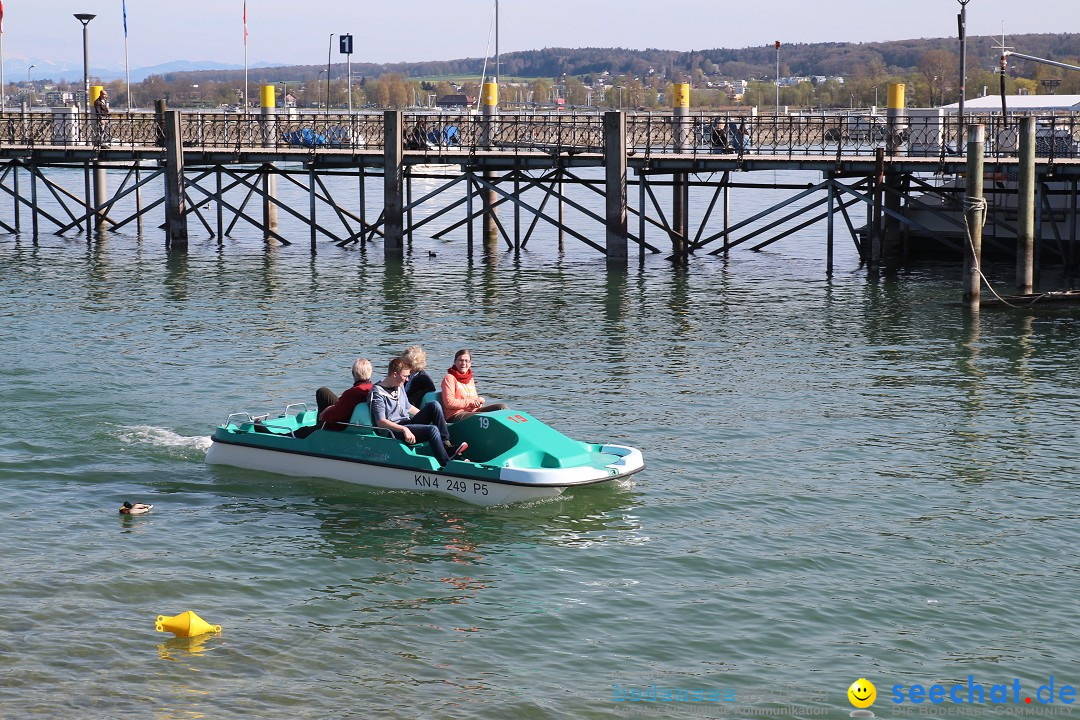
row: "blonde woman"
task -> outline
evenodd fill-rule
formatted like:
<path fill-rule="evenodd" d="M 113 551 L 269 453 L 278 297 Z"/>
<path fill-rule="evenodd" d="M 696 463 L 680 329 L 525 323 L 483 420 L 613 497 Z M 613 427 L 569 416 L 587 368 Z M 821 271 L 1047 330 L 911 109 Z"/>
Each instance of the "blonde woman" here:
<path fill-rule="evenodd" d="M 424 395 L 436 390 L 434 382 L 426 372 L 426 353 L 420 346 L 414 345 L 405 349 L 401 357 L 412 369 L 412 374 L 405 384 L 404 388 L 410 404 L 418 408 L 422 407 Z"/>

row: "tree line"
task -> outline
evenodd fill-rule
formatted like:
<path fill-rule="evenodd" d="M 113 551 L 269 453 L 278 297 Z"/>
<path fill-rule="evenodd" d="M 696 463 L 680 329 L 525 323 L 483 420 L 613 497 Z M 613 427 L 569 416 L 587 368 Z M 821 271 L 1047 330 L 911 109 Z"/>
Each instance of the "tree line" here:
<path fill-rule="evenodd" d="M 503 54 L 501 102 L 551 104 L 557 95 L 568 104 L 650 109 L 670 106 L 670 85 L 675 82 L 690 82 L 692 107 L 728 107 L 735 104 L 720 84 L 726 80 L 750 80 L 740 105 L 770 107 L 776 102 L 775 73 L 775 47 L 681 51 L 614 48 L 549 48 Z M 956 39 L 940 38 L 868 43 L 822 43 L 781 45 L 781 77 L 815 76 L 827 78 L 780 88 L 780 104 L 794 109 L 884 106 L 888 82 L 905 82 L 909 105 L 932 106 L 957 101 L 959 82 L 959 45 Z M 428 104 L 435 97 L 458 93 L 478 97 L 484 58 L 468 58 L 456 60 L 389 64 L 353 63 L 352 107 L 397 108 Z M 179 72 L 152 76 L 132 87 L 134 104 L 145 108 L 161 97 L 176 107 L 239 105 L 243 94 L 243 71 L 212 70 Z M 331 81 L 326 83 L 327 66 L 313 65 L 253 69 L 248 72 L 252 103 L 257 105 L 259 85 L 275 84 L 281 96 L 286 89 L 300 107 L 345 107 L 348 91 L 343 63 L 330 66 Z M 1013 58 L 1006 73 L 1007 91 L 1080 93 L 1080 73 Z M 998 91 L 1000 51 L 995 37 L 975 36 L 968 38 L 968 98 Z M 1080 34 L 1028 34 L 1009 37 L 1009 45 L 1026 54 L 1080 65 Z M 117 81 L 107 84 L 115 107 L 126 104 L 124 83 Z M 457 83 L 431 78 L 459 78 Z"/>

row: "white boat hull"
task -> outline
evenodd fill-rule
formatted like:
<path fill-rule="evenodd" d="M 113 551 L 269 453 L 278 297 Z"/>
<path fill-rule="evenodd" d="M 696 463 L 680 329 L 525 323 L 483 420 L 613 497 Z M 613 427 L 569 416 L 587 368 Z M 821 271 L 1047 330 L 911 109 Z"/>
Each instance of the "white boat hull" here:
<path fill-rule="evenodd" d="M 213 442 L 206 456 L 206 462 L 295 477 L 321 477 L 371 487 L 438 494 L 481 506 L 501 505 L 558 496 L 566 488 L 554 486 L 534 486 L 510 484 L 448 476 L 435 472 L 410 470 L 274 451 L 221 442 Z"/>

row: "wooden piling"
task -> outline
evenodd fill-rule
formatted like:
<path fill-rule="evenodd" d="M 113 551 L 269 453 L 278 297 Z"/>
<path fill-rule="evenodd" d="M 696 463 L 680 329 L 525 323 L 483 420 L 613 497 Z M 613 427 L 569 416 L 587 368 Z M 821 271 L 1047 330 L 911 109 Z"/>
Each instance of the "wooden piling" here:
<path fill-rule="evenodd" d="M 400 256 L 403 252 L 403 233 L 404 229 L 403 202 L 403 178 L 402 161 L 403 157 L 402 130 L 402 112 L 398 110 L 386 110 L 384 116 L 384 254 L 388 256 Z"/>
<path fill-rule="evenodd" d="M 609 262 L 626 263 L 628 254 L 627 245 L 627 170 L 625 114 L 620 111 L 609 111 L 604 113 L 604 143 L 606 217 L 606 254 Z"/>
<path fill-rule="evenodd" d="M 1035 183 L 1035 198 L 1034 202 L 1035 210 L 1035 224 L 1034 235 L 1036 248 L 1034 254 L 1035 263 L 1039 263 L 1039 247 L 1041 246 L 1044 230 L 1044 225 L 1043 221 L 1044 213 L 1044 195 L 1047 189 L 1044 182 L 1040 181 L 1036 174 Z"/>
<path fill-rule="evenodd" d="M 103 209 L 108 201 L 108 184 L 106 171 L 104 166 L 99 162 L 95 162 L 93 167 L 94 181 L 94 202 L 95 210 L 94 222 L 95 228 L 100 229 L 104 223 L 106 217 Z"/>
<path fill-rule="evenodd" d="M 317 229 L 316 212 L 316 179 L 314 163 L 309 163 L 308 169 L 309 171 L 309 217 L 310 239 L 310 250 L 313 256 L 316 252 Z"/>
<path fill-rule="evenodd" d="M 474 215 L 473 204 L 473 199 L 475 192 L 475 185 L 470 175 L 466 181 L 466 223 L 467 245 L 467 255 L 471 260 L 474 250 L 474 236 L 473 219 Z"/>
<path fill-rule="evenodd" d="M 481 147 L 491 150 L 496 147 L 498 105 L 498 87 L 496 83 L 484 83 L 482 89 Z M 496 216 L 497 210 L 496 203 L 498 199 L 497 193 L 489 188 L 484 188 L 480 190 L 482 202 L 483 228 L 485 248 L 489 255 L 497 251 L 499 238 Z M 495 184 L 498 175 L 493 171 L 484 171 L 484 179 L 491 184 Z"/>
<path fill-rule="evenodd" d="M 639 223 L 638 230 L 639 234 L 638 243 L 639 264 L 643 266 L 645 262 L 646 246 L 646 213 L 647 209 L 646 202 L 647 187 L 646 182 L 646 171 L 644 167 L 638 170 L 638 219 Z"/>
<path fill-rule="evenodd" d="M 217 242 L 220 247 L 223 243 L 224 225 L 223 208 L 222 171 L 220 166 L 218 166 L 215 173 L 216 177 L 216 232 Z"/>
<path fill-rule="evenodd" d="M 141 187 L 141 160 L 135 160 L 135 175 L 136 189 L 135 193 L 136 209 L 136 225 L 138 234 L 141 236 L 143 223 Z"/>
<path fill-rule="evenodd" d="M 1035 200 L 1035 118 L 1031 116 L 1021 118 L 1019 129 L 1019 172 L 1017 210 L 1016 284 L 1018 292 L 1022 294 L 1033 293 L 1034 259 Z"/>
<path fill-rule="evenodd" d="M 166 149 L 165 168 L 166 232 L 166 247 L 173 249 L 186 249 L 188 244 L 188 234 L 184 188 L 184 161 L 180 120 L 180 112 L 175 110 L 167 110 L 164 115 L 164 129 Z"/>
<path fill-rule="evenodd" d="M 407 208 L 406 213 L 406 234 L 409 252 L 412 253 L 413 235 L 413 213 L 412 166 L 407 166 L 404 168 L 405 188 L 405 204 Z"/>
<path fill-rule="evenodd" d="M 262 170 L 262 207 L 264 240 L 268 242 L 279 229 L 278 218 L 278 209 L 276 204 L 277 176 L 274 163 L 265 163 Z"/>
<path fill-rule="evenodd" d="M 34 239 L 37 240 L 39 230 L 37 179 L 37 167 L 33 165 L 30 168 L 31 196 L 31 212 L 32 234 Z"/>
<path fill-rule="evenodd" d="M 689 226 L 687 202 L 688 198 L 688 177 L 686 173 L 674 173 L 672 192 L 672 251 L 676 256 L 685 254 L 689 231 Z M 693 146 L 690 134 L 689 103 L 690 97 L 690 83 L 675 83 L 673 87 L 673 136 L 675 153 L 683 153 Z"/>
<path fill-rule="evenodd" d="M 14 228 L 16 233 L 21 232 L 20 207 L 21 203 L 19 181 L 19 160 L 12 160 L 12 177 L 14 205 Z"/>
<path fill-rule="evenodd" d="M 84 188 L 84 209 L 85 213 L 84 224 L 84 229 L 88 239 L 91 233 L 92 217 L 91 182 L 91 162 L 83 162 Z"/>
<path fill-rule="evenodd" d="M 965 198 L 964 205 L 965 229 L 963 277 L 964 287 L 963 300 L 968 306 L 977 308 L 980 300 L 981 282 L 981 250 L 985 203 L 983 188 L 985 126 L 981 124 L 967 125 L 967 172 L 965 182 Z"/>
<path fill-rule="evenodd" d="M 564 250 L 564 206 L 563 185 L 562 174 L 560 171 L 557 186 L 558 220 L 558 247 L 561 254 Z"/>
<path fill-rule="evenodd" d="M 515 202 L 514 205 L 514 247 L 515 253 L 519 253 L 521 249 L 521 211 L 520 204 Z M 515 167 L 514 176 L 514 188 L 513 193 L 515 198 L 521 199 L 520 182 L 520 176 L 521 172 L 520 168 Z"/>
<path fill-rule="evenodd" d="M 723 253 L 726 257 L 729 252 L 729 246 L 730 240 L 728 235 L 730 227 L 730 171 L 725 171 L 723 178 L 723 201 L 724 205 L 723 216 Z"/>
<path fill-rule="evenodd" d="M 884 247 L 882 220 L 883 199 L 885 182 L 884 177 L 884 148 L 877 148 L 875 154 L 874 188 L 871 227 L 871 266 L 874 270 L 879 268 L 882 260 Z"/>
<path fill-rule="evenodd" d="M 1075 268 L 1077 260 L 1077 250 L 1076 246 L 1077 238 L 1078 186 L 1077 179 L 1073 178 L 1070 184 L 1070 196 L 1068 220 L 1068 233 L 1069 241 L 1067 247 L 1067 258 L 1066 265 L 1070 268 Z"/>
<path fill-rule="evenodd" d="M 366 248 L 366 243 L 368 226 L 366 212 L 366 177 L 365 164 L 363 158 L 361 157 L 358 170 L 359 172 L 358 191 L 360 227 L 360 241 L 362 249 Z"/>
<path fill-rule="evenodd" d="M 828 197 L 827 228 L 827 254 L 826 265 L 827 275 L 831 275 L 833 271 L 834 255 L 834 223 L 835 201 L 835 180 L 832 174 L 829 174 Z"/>

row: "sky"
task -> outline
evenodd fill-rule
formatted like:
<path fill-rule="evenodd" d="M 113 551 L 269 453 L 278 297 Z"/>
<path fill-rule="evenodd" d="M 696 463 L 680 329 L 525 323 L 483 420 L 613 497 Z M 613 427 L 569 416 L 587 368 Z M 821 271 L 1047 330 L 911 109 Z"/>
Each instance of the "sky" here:
<path fill-rule="evenodd" d="M 686 50 L 710 48 L 832 41 L 858 42 L 956 36 L 960 0 L 908 0 L 892 3 L 881 0 L 727 0 L 499 0 L 500 52 L 557 47 L 616 47 Z M 325 64 L 332 32 L 354 35 L 354 62 L 389 62 L 451 59 L 495 54 L 491 26 L 495 0 L 330 0 L 247 0 L 248 64 Z M 126 0 L 130 65 L 133 69 L 180 60 L 244 64 L 243 0 Z M 90 25 L 90 66 L 124 68 L 123 0 L 3 0 L 3 52 L 9 68 L 12 60 L 34 61 L 82 67 L 81 26 L 72 13 L 97 13 Z M 1004 20 L 1006 34 L 1080 32 L 1080 3 L 1076 0 L 1040 0 L 1038 13 L 1018 0 L 970 0 L 967 6 L 968 35 L 1001 35 Z M 332 61 L 341 63 L 335 38 Z"/>

